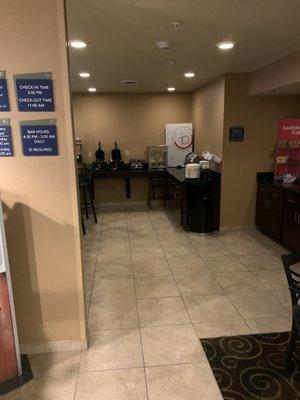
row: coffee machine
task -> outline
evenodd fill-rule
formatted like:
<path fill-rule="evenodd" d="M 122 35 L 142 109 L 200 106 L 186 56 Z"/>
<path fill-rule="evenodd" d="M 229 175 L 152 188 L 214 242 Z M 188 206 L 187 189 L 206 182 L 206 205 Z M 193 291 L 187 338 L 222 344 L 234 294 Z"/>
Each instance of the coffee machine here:
<path fill-rule="evenodd" d="M 117 145 L 117 142 L 115 142 L 115 146 L 111 151 L 111 158 L 110 169 L 113 170 L 119 170 L 124 169 L 124 161 L 123 163 L 121 152 Z"/>
<path fill-rule="evenodd" d="M 96 160 L 95 165 L 96 169 L 102 171 L 106 170 L 107 168 L 105 153 L 102 149 L 101 147 L 101 143 L 100 141 L 98 145 L 98 149 L 95 153 Z"/>

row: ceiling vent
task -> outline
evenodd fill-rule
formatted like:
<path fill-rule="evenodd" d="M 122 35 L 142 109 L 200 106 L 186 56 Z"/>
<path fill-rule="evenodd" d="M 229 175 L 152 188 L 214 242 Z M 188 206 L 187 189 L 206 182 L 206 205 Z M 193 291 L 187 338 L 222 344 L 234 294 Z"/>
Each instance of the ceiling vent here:
<path fill-rule="evenodd" d="M 171 47 L 171 43 L 168 41 L 160 41 L 155 44 L 158 46 L 158 47 L 162 52 L 169 51 Z"/>
<path fill-rule="evenodd" d="M 133 85 L 138 84 L 138 81 L 136 80 L 122 80 L 121 83 L 125 85 Z"/>

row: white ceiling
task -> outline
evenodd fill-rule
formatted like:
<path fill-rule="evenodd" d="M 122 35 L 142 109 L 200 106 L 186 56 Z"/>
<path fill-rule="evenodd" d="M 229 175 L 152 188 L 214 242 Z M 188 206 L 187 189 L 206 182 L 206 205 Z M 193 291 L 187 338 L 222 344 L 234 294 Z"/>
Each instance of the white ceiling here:
<path fill-rule="evenodd" d="M 72 91 L 77 92 L 86 92 L 88 86 L 96 86 L 99 92 L 163 92 L 169 86 L 175 86 L 178 91 L 191 91 L 211 80 L 227 72 L 250 72 L 296 51 L 300 48 L 300 0 L 67 0 L 68 30 L 69 39 L 82 39 L 89 42 L 89 46 L 82 50 L 70 49 Z M 236 48 L 228 52 L 222 52 L 216 48 L 216 43 L 230 39 L 237 43 Z M 170 40 L 173 44 L 172 50 L 162 54 L 155 44 L 158 40 Z M 120 84 L 120 80 L 133 79 L 140 81 L 138 85 L 128 87 Z M 184 23 L 182 30 L 176 31 L 170 22 L 181 19 Z M 186 80 L 183 76 L 184 71 L 194 71 L 198 75 L 192 80 Z M 176 64 L 165 66 L 157 66 L 163 59 L 176 59 Z M 91 73 L 90 79 L 83 79 L 78 76 L 79 71 L 87 71 Z"/>

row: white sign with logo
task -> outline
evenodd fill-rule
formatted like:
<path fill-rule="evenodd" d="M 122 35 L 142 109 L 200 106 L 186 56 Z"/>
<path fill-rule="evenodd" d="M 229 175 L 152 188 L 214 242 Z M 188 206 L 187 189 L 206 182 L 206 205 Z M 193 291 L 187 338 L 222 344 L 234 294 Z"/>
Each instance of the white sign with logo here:
<path fill-rule="evenodd" d="M 187 155 L 192 152 L 193 148 L 193 123 L 180 123 L 178 124 L 166 124 L 166 144 L 168 147 L 168 166 L 175 167 L 183 164 Z"/>

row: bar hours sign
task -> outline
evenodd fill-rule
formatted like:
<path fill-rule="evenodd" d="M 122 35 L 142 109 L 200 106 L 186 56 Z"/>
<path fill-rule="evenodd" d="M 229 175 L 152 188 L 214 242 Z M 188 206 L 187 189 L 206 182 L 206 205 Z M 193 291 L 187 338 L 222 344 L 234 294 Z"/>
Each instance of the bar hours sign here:
<path fill-rule="evenodd" d="M 26 121 L 20 122 L 20 126 L 22 143 L 23 153 L 26 156 L 57 156 L 58 154 L 57 132 L 56 123 L 56 119 L 47 119 L 43 120 Z"/>
<path fill-rule="evenodd" d="M 6 111 L 10 111 L 10 109 L 8 95 L 7 83 L 5 77 L 5 73 L 4 71 L 0 71 L 0 112 Z"/>
<path fill-rule="evenodd" d="M 50 72 L 46 72 L 42 73 L 38 73 L 17 75 L 14 76 L 14 80 L 17 99 L 17 105 L 19 111 L 28 112 L 45 112 L 54 111 L 53 81 L 52 81 Z"/>
<path fill-rule="evenodd" d="M 3 119 L 0 119 L 0 157 L 8 157 L 13 156 L 13 148 L 11 131 L 10 120 L 7 118 Z"/>

